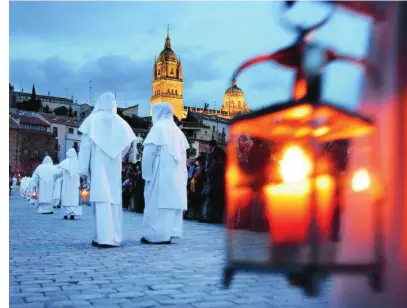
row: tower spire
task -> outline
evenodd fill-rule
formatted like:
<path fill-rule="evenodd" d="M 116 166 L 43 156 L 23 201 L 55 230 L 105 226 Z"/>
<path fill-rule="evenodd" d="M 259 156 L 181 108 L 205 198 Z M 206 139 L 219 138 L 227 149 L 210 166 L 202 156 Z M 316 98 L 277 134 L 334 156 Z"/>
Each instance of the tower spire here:
<path fill-rule="evenodd" d="M 167 26 L 167 36 L 165 41 L 165 45 L 164 48 L 167 49 L 171 49 L 171 41 L 169 35 L 169 23 Z"/>

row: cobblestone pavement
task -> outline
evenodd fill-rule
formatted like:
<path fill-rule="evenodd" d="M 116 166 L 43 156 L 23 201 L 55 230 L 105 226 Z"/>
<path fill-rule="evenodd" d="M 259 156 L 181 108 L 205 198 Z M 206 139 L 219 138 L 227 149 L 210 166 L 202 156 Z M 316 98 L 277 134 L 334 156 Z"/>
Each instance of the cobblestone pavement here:
<path fill-rule="evenodd" d="M 184 239 L 167 246 L 151 246 L 139 244 L 142 215 L 124 211 L 124 241 L 122 247 L 111 249 L 101 249 L 91 246 L 92 229 L 91 208 L 84 205 L 84 214 L 81 219 L 73 221 L 62 219 L 61 209 L 57 209 L 55 215 L 38 215 L 34 206 L 19 197 L 11 196 L 10 201 L 10 307 L 80 307 L 84 306 L 107 307 L 177 307 L 213 308 L 218 307 L 328 308 L 329 286 L 320 298 L 315 299 L 304 297 L 299 290 L 291 288 L 282 277 L 242 273 L 238 273 L 229 289 L 223 289 L 220 283 L 224 258 L 224 230 L 223 226 L 186 221 L 184 225 Z"/>

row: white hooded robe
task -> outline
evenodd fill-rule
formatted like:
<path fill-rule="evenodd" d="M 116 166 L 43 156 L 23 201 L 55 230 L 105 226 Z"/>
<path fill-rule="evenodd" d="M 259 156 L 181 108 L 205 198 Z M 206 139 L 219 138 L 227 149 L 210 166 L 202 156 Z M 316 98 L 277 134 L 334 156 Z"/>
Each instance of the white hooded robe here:
<path fill-rule="evenodd" d="M 59 178 L 57 179 L 56 179 L 54 184 L 53 201 L 53 206 L 56 207 L 60 204 L 61 198 L 62 181 L 63 180 Z"/>
<path fill-rule="evenodd" d="M 169 242 L 173 238 L 181 238 L 183 229 L 183 211 L 187 209 L 187 181 L 188 175 L 186 165 L 186 151 L 189 147 L 188 141 L 183 133 L 176 125 L 173 119 L 173 112 L 172 105 L 168 103 L 159 103 L 154 105 L 152 109 L 153 121 L 153 125 L 144 142 L 144 147 L 142 161 L 143 178 L 146 180 L 144 189 L 145 207 L 143 221 L 143 238 L 152 243 Z"/>
<path fill-rule="evenodd" d="M 52 205 L 54 186 L 54 177 L 57 172 L 57 168 L 53 164 L 52 160 L 48 155 L 44 159 L 42 164 L 38 166 L 36 170 L 34 171 L 31 183 L 32 188 L 36 189 L 37 193 L 38 207 L 38 213 L 41 214 L 53 213 L 53 203 Z"/>
<path fill-rule="evenodd" d="M 59 164 L 59 171 L 58 175 L 57 175 L 62 182 L 61 197 L 61 203 L 63 211 L 63 216 L 82 216 L 82 208 L 79 203 L 79 193 L 80 179 L 79 175 L 77 171 L 77 165 L 78 163 L 77 154 L 74 148 L 72 148 L 67 151 L 67 158 Z"/>
<path fill-rule="evenodd" d="M 78 173 L 90 179 L 90 192 L 89 201 L 93 207 L 94 223 L 94 236 L 93 241 L 100 245 L 120 246 L 123 238 L 122 231 L 122 184 L 121 180 L 122 158 L 127 152 L 132 142 L 136 137 L 130 126 L 121 117 L 117 115 L 117 107 L 114 95 L 111 93 L 106 93 L 101 96 L 91 115 L 82 123 L 79 130 L 82 134 L 81 144 L 78 159 Z"/>

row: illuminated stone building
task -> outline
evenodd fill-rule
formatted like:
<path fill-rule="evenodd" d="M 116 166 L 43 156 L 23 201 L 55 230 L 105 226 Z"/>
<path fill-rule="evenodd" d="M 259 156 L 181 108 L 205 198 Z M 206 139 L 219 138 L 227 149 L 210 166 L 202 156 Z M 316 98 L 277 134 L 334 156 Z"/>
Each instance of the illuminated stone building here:
<path fill-rule="evenodd" d="M 233 117 L 239 114 L 246 113 L 250 111 L 248 107 L 245 102 L 245 97 L 243 91 L 236 85 L 236 81 L 237 80 L 233 79 L 232 84 L 232 86 L 226 90 L 224 96 L 223 100 L 223 104 L 221 108 L 221 111 L 226 113 L 229 117 Z"/>
<path fill-rule="evenodd" d="M 165 40 L 164 48 L 159 55 L 154 64 L 152 80 L 152 95 L 150 103 L 150 115 L 151 113 L 151 108 L 154 104 L 165 101 L 171 103 L 173 106 L 175 116 L 179 119 L 183 119 L 183 78 L 181 61 L 174 52 L 171 47 L 171 40 L 169 34 L 169 30 L 167 30 L 167 36 Z"/>

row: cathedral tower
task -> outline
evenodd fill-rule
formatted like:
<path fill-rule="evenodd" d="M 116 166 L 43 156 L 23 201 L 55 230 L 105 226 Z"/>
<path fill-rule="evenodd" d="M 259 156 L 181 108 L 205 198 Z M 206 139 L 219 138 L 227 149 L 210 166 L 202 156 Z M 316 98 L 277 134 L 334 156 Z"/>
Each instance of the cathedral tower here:
<path fill-rule="evenodd" d="M 179 57 L 178 59 L 171 47 L 171 42 L 169 34 L 169 29 L 167 29 L 167 35 L 164 47 L 159 56 L 155 61 L 153 70 L 152 83 L 152 95 L 150 103 L 150 115 L 151 113 L 151 107 L 155 104 L 161 102 L 168 102 L 173 105 L 174 115 L 179 119 L 183 119 L 183 79 L 181 61 Z"/>

